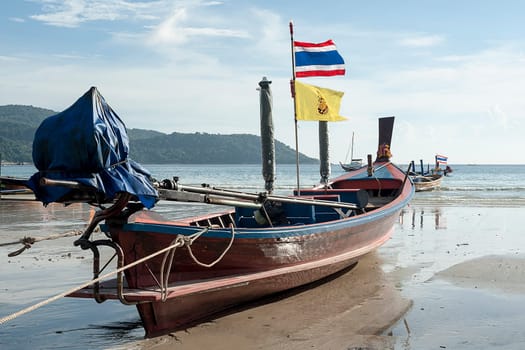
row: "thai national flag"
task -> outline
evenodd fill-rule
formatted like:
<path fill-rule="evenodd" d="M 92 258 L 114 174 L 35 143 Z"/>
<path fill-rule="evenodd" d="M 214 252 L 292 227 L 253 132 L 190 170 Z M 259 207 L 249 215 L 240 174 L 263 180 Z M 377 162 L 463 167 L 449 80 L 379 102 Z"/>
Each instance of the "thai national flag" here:
<path fill-rule="evenodd" d="M 345 75 L 345 70 L 344 61 L 342 57 L 338 52 L 334 43 L 332 40 L 328 40 L 322 43 L 311 43 L 294 41 L 294 42 L 296 77 L 328 76 Z"/>
<path fill-rule="evenodd" d="M 448 157 L 441 155 L 436 155 L 436 162 L 439 164 L 447 164 Z"/>

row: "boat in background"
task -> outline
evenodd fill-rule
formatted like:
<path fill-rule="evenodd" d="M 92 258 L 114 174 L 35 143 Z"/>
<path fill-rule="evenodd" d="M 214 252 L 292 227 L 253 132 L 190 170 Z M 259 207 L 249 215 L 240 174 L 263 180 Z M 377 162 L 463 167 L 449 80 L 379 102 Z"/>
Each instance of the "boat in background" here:
<path fill-rule="evenodd" d="M 349 163 L 340 163 L 341 168 L 346 171 L 353 171 L 363 167 L 362 159 L 351 159 L 353 160 Z"/>
<path fill-rule="evenodd" d="M 9 195 L 9 196 L 13 195 L 26 194 L 32 194 L 32 192 L 26 185 L 26 179 L 8 176 L 0 176 L 0 200 L 4 196 Z"/>
<path fill-rule="evenodd" d="M 353 131 L 352 135 L 350 151 L 351 154 L 350 159 L 351 159 L 350 163 L 347 163 L 346 160 L 348 157 L 348 152 L 344 163 L 340 162 L 340 165 L 343 170 L 348 171 L 353 171 L 363 167 L 363 162 L 361 158 L 353 158 L 354 138 L 354 133 Z"/>
<path fill-rule="evenodd" d="M 411 180 L 413 181 L 415 188 L 415 192 L 429 191 L 437 189 L 441 186 L 441 183 L 443 176 L 442 174 L 432 174 L 428 175 L 411 175 Z"/>
<path fill-rule="evenodd" d="M 93 253 L 93 280 L 67 295 L 71 297 L 93 298 L 98 302 L 114 299 L 137 308 L 147 338 L 179 330 L 208 319 L 222 311 L 249 301 L 319 280 L 353 265 L 364 255 L 385 243 L 392 234 L 401 211 L 413 197 L 414 189 L 407 173 L 391 162 L 389 153 L 394 117 L 379 118 L 379 148 L 375 162 L 368 154 L 368 165 L 310 188 L 297 188 L 287 196 L 272 194 L 273 177 L 265 175 L 266 192 L 251 193 L 214 187 L 206 184 L 199 186 L 182 185 L 178 177 L 155 181 L 144 168 L 128 159 L 128 141 L 124 124 L 99 93 L 94 86 L 68 109 L 43 121 L 35 135 L 33 156 L 38 172 L 26 182 L 43 204 L 85 202 L 99 208 L 83 234 L 74 244 Z M 153 209 L 158 200 L 211 204 L 210 212 L 174 220 L 165 219 Z M 101 262 L 100 249 L 113 251 L 117 261 L 115 270 L 102 274 L 107 265 Z M 269 81 L 261 81 L 261 105 L 270 106 Z M 98 226 L 105 234 L 104 239 L 96 239 L 91 235 Z M 86 157 L 71 158 L 70 152 Z M 227 208 L 216 213 L 217 205 Z M 70 133 L 72 129 L 81 131 L 85 134 Z"/>
<path fill-rule="evenodd" d="M 428 164 L 426 172 L 423 166 L 423 162 L 424 161 L 420 160 L 420 172 L 415 171 L 415 166 L 413 160 L 411 163 L 412 172 L 409 171 L 410 177 L 414 184 L 416 192 L 431 191 L 440 188 L 443 177 L 453 170 L 447 165 L 444 169 L 439 166 L 442 164 L 446 164 L 448 159 L 449 158 L 441 155 L 435 155 L 435 167 L 431 169 Z"/>

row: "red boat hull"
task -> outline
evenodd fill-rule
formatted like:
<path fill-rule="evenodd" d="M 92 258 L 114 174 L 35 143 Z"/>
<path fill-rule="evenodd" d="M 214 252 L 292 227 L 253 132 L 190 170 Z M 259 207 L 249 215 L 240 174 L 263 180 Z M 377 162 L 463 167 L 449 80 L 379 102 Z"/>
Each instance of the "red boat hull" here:
<path fill-rule="evenodd" d="M 292 266 L 271 271 L 235 276 L 216 283 L 210 282 L 204 291 L 198 289 L 191 293 L 178 296 L 173 292 L 165 302 L 160 301 L 140 304 L 136 305 L 146 332 L 146 337 L 153 337 L 186 327 L 202 320 L 208 319 L 212 316 L 229 308 L 269 295 L 310 283 L 331 275 L 354 264 L 365 253 L 378 247 L 390 236 L 390 232 L 381 239 L 358 251 L 332 258 L 301 265 Z"/>

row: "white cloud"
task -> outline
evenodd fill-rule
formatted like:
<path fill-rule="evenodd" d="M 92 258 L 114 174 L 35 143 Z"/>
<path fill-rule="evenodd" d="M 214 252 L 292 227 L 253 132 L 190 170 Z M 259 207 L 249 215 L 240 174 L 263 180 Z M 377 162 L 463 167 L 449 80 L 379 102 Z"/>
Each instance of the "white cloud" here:
<path fill-rule="evenodd" d="M 444 42 L 444 38 L 439 35 L 418 35 L 412 37 L 400 39 L 399 44 L 403 46 L 420 48 L 427 47 L 431 47 L 436 46 Z"/>
<path fill-rule="evenodd" d="M 173 11 L 173 12 L 169 17 L 153 28 L 151 35 L 154 43 L 159 43 L 167 42 L 181 44 L 187 40 L 187 36 L 182 32 L 177 30 L 177 27 L 180 26 L 180 22 L 186 21 L 187 17 L 187 12 L 185 8 L 181 8 Z"/>
<path fill-rule="evenodd" d="M 290 50 L 289 35 L 287 31 L 282 29 L 287 27 L 287 23 L 282 18 L 279 14 L 266 10 L 256 8 L 252 8 L 247 19 L 252 24 L 247 26 L 252 28 L 254 34 L 252 36 L 258 38 L 253 43 L 255 50 L 259 51 L 261 55 L 279 56 L 284 54 L 288 59 Z"/>
<path fill-rule="evenodd" d="M 136 2 L 121 0 L 36 0 L 42 2 L 42 14 L 31 15 L 30 18 L 43 22 L 48 25 L 71 28 L 76 27 L 85 22 L 105 20 L 108 21 L 113 21 L 126 18 L 154 18 L 150 12 L 158 6 L 162 9 L 165 5 L 165 1 L 143 2 Z"/>
<path fill-rule="evenodd" d="M 17 17 L 10 17 L 9 20 L 13 22 L 24 23 L 25 21 L 25 19 Z"/>
<path fill-rule="evenodd" d="M 488 114 L 491 120 L 502 127 L 503 129 L 507 129 L 509 125 L 508 124 L 508 117 L 507 113 L 504 112 L 499 105 L 492 105 L 494 106 L 489 106 L 488 110 Z"/>
<path fill-rule="evenodd" d="M 86 58 L 85 56 L 73 54 L 67 54 L 60 53 L 56 54 L 53 54 L 53 56 L 62 60 L 68 60 L 66 61 L 75 60 L 81 60 Z"/>
<path fill-rule="evenodd" d="M 18 57 L 10 56 L 0 55 L 0 62 L 20 62 L 25 61 L 22 58 Z"/>
<path fill-rule="evenodd" d="M 86 2 L 81 0 L 67 0 L 65 1 L 45 1 L 43 8 L 44 14 L 32 15 L 31 18 L 45 23 L 50 25 L 62 27 L 76 27 L 83 22 L 97 20 L 112 20 L 116 18 L 117 14 L 100 11 L 100 4 L 97 6 L 90 5 Z"/>
<path fill-rule="evenodd" d="M 364 113 L 389 111 L 403 121 L 404 129 L 396 129 L 395 133 L 401 132 L 402 136 L 398 144 L 394 143 L 396 161 L 408 161 L 419 157 L 416 152 L 429 157 L 435 152 L 442 152 L 452 157 L 454 162 L 476 163 L 491 162 L 513 163 L 518 162 L 525 162 L 525 156 L 516 159 L 514 146 L 523 137 L 519 134 L 525 127 L 525 103 L 520 92 L 525 90 L 525 67 L 523 63 L 524 55 L 521 50 L 502 47 L 463 56 L 456 55 L 451 59 L 443 57 L 427 62 L 425 66 L 388 72 L 382 71 L 366 80 L 352 83 L 349 97 L 351 109 Z M 486 159 L 485 155 L 494 153 L 493 146 L 498 145 L 497 154 L 501 154 L 500 158 Z M 418 145 L 416 151 L 412 145 Z M 362 90 L 366 93 L 355 93 Z"/>
<path fill-rule="evenodd" d="M 197 16 L 188 16 L 189 8 L 178 8 L 174 9 L 170 15 L 158 25 L 152 28 L 151 37 L 155 44 L 182 44 L 195 37 L 201 36 L 208 37 L 222 37 L 245 38 L 250 37 L 247 33 L 243 31 L 225 28 L 202 27 L 190 26 L 190 18 L 194 18 Z"/>

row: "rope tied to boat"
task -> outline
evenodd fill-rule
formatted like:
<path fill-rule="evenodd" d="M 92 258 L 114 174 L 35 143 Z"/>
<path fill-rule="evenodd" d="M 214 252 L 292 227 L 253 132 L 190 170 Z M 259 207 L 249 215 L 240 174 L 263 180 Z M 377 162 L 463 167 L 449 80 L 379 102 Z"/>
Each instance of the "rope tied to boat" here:
<path fill-rule="evenodd" d="M 381 188 L 381 183 L 380 179 L 376 176 L 376 171 L 377 171 L 385 167 L 390 164 L 393 164 L 389 161 L 376 168 L 373 168 L 372 175 L 371 175 L 376 181 L 378 185 L 378 196 L 381 196 L 382 186 Z"/>
<path fill-rule="evenodd" d="M 16 256 L 20 254 L 27 249 L 31 248 L 32 244 L 36 242 L 35 238 L 25 236 L 17 242 L 13 242 L 11 243 L 15 244 L 19 243 L 23 245 L 23 247 L 13 252 L 9 253 L 8 252 L 8 257 L 12 257 Z M 5 244 L 2 245 L 8 245 L 9 243 Z"/>
<path fill-rule="evenodd" d="M 16 241 L 3 243 L 0 243 L 0 247 L 5 246 L 21 244 L 24 246 L 21 248 L 8 254 L 8 257 L 14 257 L 19 255 L 26 250 L 32 247 L 33 244 L 39 242 L 47 240 L 51 240 L 68 237 L 81 235 L 85 231 L 81 230 L 74 230 L 58 234 L 54 234 L 46 237 L 34 237 L 26 236 Z"/>
<path fill-rule="evenodd" d="M 229 243 L 222 253 L 212 262 L 207 264 L 202 262 L 196 258 L 190 246 L 200 237 L 210 230 L 206 228 L 189 236 L 185 236 L 180 234 L 173 240 L 170 246 L 174 247 L 166 252 L 163 258 L 160 270 L 161 272 L 159 278 L 161 282 L 157 282 L 159 286 L 162 301 L 166 301 L 169 282 L 169 276 L 175 256 L 175 252 L 178 247 L 186 246 L 189 254 L 192 259 L 197 265 L 208 268 L 217 264 L 226 254 L 232 246 L 235 236 L 235 230 L 233 226 L 231 226 L 231 237 Z"/>
<path fill-rule="evenodd" d="M 208 232 L 208 228 L 206 228 L 189 236 L 180 235 L 174 240 L 172 244 L 167 247 L 157 251 L 149 255 L 101 276 L 86 282 L 78 286 L 61 293 L 14 313 L 0 319 L 0 325 L 3 324 L 20 316 L 35 310 L 41 307 L 80 290 L 124 271 L 162 254 L 172 251 L 174 256 L 175 249 L 184 245 L 190 246 L 193 242 L 203 234 Z M 233 243 L 234 234 L 234 230 L 232 226 L 232 237 L 228 246 L 222 254 L 212 263 L 207 265 L 212 266 L 222 259 Z M 162 282 L 167 288 L 167 280 Z M 195 259 L 194 259 L 196 263 L 202 264 Z M 163 293 L 167 295 L 167 290 Z"/>
<path fill-rule="evenodd" d="M 188 236 L 188 240 L 187 245 L 188 251 L 194 262 L 199 265 L 208 268 L 213 266 L 222 260 L 233 244 L 235 236 L 235 229 L 232 225 L 231 228 L 231 237 L 229 242 L 227 246 L 223 252 L 221 253 L 219 257 L 212 262 L 207 264 L 200 261 L 195 257 L 191 249 L 191 246 L 195 240 L 197 240 L 204 232 L 202 231 L 198 232 L 191 236 Z"/>

